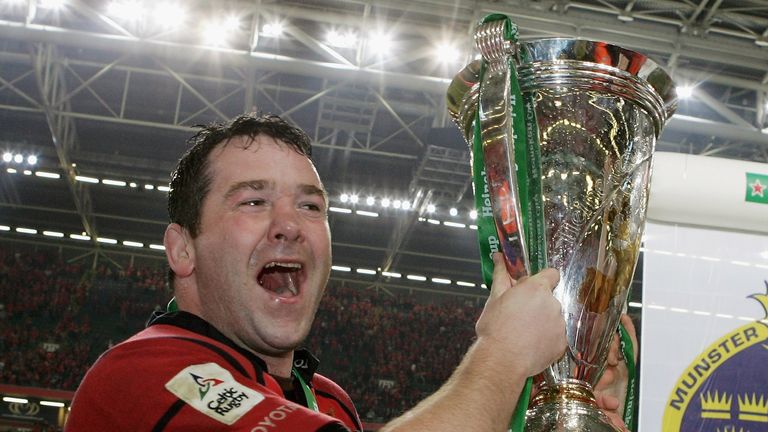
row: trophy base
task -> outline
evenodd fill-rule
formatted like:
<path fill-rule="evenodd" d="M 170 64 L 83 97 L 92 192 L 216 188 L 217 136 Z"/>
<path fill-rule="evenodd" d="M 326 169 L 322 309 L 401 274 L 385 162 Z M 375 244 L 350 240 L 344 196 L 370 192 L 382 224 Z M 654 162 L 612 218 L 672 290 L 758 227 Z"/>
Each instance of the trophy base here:
<path fill-rule="evenodd" d="M 582 383 L 570 381 L 553 387 L 543 387 L 531 403 L 531 408 L 527 411 L 525 428 L 526 432 L 576 431 L 581 432 L 623 432 L 613 425 L 610 420 L 598 407 L 591 391 Z"/>

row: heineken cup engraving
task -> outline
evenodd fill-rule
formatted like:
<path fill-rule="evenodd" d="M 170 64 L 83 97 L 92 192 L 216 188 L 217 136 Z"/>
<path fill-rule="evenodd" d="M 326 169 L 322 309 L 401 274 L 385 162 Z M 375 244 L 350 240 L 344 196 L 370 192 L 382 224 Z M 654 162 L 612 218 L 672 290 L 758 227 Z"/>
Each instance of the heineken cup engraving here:
<path fill-rule="evenodd" d="M 479 25 L 475 36 L 484 59 L 473 62 L 458 74 L 448 90 L 448 108 L 469 143 L 481 138 L 497 230 L 508 269 L 514 278 L 530 272 L 533 238 L 522 230 L 536 221 L 525 221 L 524 199 L 535 200 L 542 210 L 545 266 L 557 268 L 562 278 L 553 293 L 560 302 L 566 323 L 568 347 L 564 356 L 535 379 L 537 391 L 526 415 L 526 432 L 553 431 L 618 431 L 596 405 L 592 390 L 604 369 L 610 343 L 616 331 L 638 257 L 647 210 L 653 151 L 661 129 L 676 107 L 675 88 L 667 72 L 644 55 L 606 43 L 572 39 L 546 39 L 511 44 L 497 22 Z M 533 168 L 531 159 L 516 157 L 519 131 L 515 131 L 512 104 L 518 103 L 507 83 L 514 66 L 524 99 L 531 101 L 530 111 L 538 130 L 533 144 L 541 155 Z M 524 163 L 541 177 L 540 191 L 527 190 L 525 198 L 521 195 L 519 170 Z M 503 230 L 509 223 L 498 218 L 514 216 L 518 231 Z M 493 186 L 504 183 L 506 189 Z"/>

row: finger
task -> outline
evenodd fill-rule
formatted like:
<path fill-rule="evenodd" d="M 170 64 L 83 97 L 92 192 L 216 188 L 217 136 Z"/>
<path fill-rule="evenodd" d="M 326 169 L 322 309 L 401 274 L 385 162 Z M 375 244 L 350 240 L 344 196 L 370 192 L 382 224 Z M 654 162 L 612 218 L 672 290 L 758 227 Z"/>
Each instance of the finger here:
<path fill-rule="evenodd" d="M 611 386 L 614 382 L 616 378 L 616 373 L 613 368 L 606 368 L 603 374 L 598 382 L 595 387 L 596 390 L 602 390 L 606 388 Z"/>
<path fill-rule="evenodd" d="M 596 402 L 601 409 L 609 411 L 616 411 L 619 407 L 619 401 L 616 397 L 605 395 L 601 395 L 603 396 L 598 397 Z"/>
<path fill-rule="evenodd" d="M 628 430 L 625 425 L 622 418 L 618 414 L 618 413 L 607 411 L 603 411 L 609 419 L 613 425 L 623 432 L 628 432 Z"/>
<path fill-rule="evenodd" d="M 558 270 L 553 268 L 547 268 L 534 275 L 530 277 L 528 283 L 534 284 L 538 287 L 545 287 L 546 289 L 553 290 L 557 285 L 560 279 L 560 275 Z"/>
<path fill-rule="evenodd" d="M 607 361 L 607 365 L 614 366 L 618 365 L 620 357 L 620 344 L 618 335 L 614 333 L 610 346 Z"/>

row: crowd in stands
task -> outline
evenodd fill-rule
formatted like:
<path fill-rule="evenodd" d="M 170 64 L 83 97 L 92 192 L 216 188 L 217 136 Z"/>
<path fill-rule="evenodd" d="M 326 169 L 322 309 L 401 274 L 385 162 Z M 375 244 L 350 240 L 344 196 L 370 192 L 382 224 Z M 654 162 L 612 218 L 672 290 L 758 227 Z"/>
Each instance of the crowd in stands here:
<path fill-rule="evenodd" d="M 162 264 L 146 267 L 118 266 L 102 259 L 95 267 L 91 261 L 66 262 L 55 249 L 19 253 L 2 245 L 0 249 L 0 383 L 74 391 L 90 364 L 107 348 L 140 330 L 152 312 L 164 308 L 171 295 L 165 282 L 166 269 Z M 399 414 L 433 392 L 447 379 L 472 341 L 475 322 L 481 310 L 477 300 L 441 295 L 427 302 L 416 299 L 407 293 L 343 286 L 331 282 L 317 315 L 314 328 L 305 344 L 321 361 L 320 372 L 332 378 L 348 391 L 365 421 L 382 422 Z"/>

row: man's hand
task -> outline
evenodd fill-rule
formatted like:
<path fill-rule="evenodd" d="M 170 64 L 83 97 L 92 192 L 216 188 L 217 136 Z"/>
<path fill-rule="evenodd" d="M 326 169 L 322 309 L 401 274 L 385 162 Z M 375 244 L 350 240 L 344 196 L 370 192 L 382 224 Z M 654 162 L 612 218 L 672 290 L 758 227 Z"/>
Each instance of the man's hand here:
<path fill-rule="evenodd" d="M 560 304 L 550 293 L 560 278 L 558 272 L 551 269 L 545 270 L 529 278 L 514 283 L 507 272 L 500 254 L 494 254 L 493 290 L 476 325 L 477 339 L 447 383 L 436 392 L 407 413 L 386 425 L 381 432 L 439 431 L 444 432 L 488 431 L 506 431 L 527 377 L 537 374 L 562 355 L 566 346 L 565 327 Z"/>
<path fill-rule="evenodd" d="M 527 376 L 532 376 L 537 374 L 563 355 L 566 345 L 565 324 L 561 311 L 561 305 L 551 294 L 559 279 L 559 273 L 554 269 L 546 269 L 528 278 L 524 278 L 516 282 L 512 280 L 506 270 L 501 254 L 497 252 L 494 256 L 494 272 L 491 293 L 476 327 L 479 343 L 491 343 L 510 366 Z"/>
<path fill-rule="evenodd" d="M 616 333 L 611 343 L 605 371 L 595 387 L 595 396 L 598 405 L 614 424 L 623 431 L 628 430 L 623 421 L 623 414 L 628 382 L 628 370 L 626 364 L 622 359 L 619 337 Z M 621 321 L 631 338 L 633 346 L 634 359 L 636 363 L 637 355 L 637 345 L 636 332 L 631 319 L 628 315 L 622 314 Z"/>

